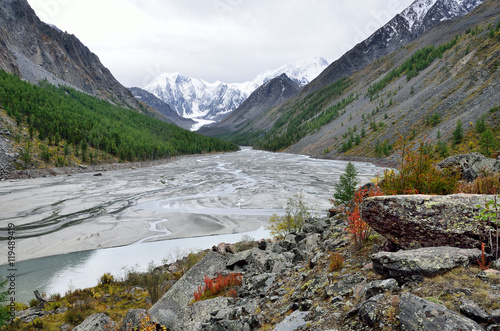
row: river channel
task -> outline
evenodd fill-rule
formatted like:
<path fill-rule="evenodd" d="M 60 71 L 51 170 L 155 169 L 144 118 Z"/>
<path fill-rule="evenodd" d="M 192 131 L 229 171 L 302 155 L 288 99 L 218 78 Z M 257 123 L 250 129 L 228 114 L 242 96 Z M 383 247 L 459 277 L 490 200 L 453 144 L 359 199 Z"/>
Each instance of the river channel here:
<path fill-rule="evenodd" d="M 102 176 L 86 173 L 69 176 L 5 181 L 0 183 L 0 265 L 0 274 L 5 276 L 12 272 L 16 274 L 16 300 L 25 302 L 32 298 L 34 289 L 47 293 L 64 293 L 71 289 L 94 286 L 101 275 L 108 271 L 119 277 L 127 267 L 145 271 L 149 263 L 159 264 L 166 260 L 170 261 L 192 250 L 209 248 L 221 242 L 237 242 L 244 236 L 259 239 L 268 237 L 267 224 L 271 214 L 283 214 L 288 199 L 302 190 L 305 203 L 314 211 L 323 215 L 330 205 L 334 184 L 345 170 L 346 162 L 314 159 L 305 156 L 280 153 L 271 153 L 244 148 L 241 152 L 202 156 L 185 157 L 153 167 L 102 172 Z M 369 163 L 354 163 L 363 184 L 384 170 Z M 15 244 L 10 246 L 6 240 L 8 224 L 15 227 Z M 15 254 L 14 265 L 8 266 L 9 247 Z"/>

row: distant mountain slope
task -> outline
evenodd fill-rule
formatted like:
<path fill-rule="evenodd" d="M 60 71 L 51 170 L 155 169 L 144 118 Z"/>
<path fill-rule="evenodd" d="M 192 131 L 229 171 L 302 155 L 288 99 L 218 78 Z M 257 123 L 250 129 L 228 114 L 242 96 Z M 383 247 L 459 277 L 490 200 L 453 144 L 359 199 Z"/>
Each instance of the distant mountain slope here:
<path fill-rule="evenodd" d="M 282 106 L 260 111 L 259 117 L 241 124 L 237 133 L 231 134 L 230 139 L 235 142 L 250 138 L 254 147 L 271 150 L 282 150 L 321 157 L 329 157 L 343 155 L 378 156 L 390 154 L 390 148 L 397 140 L 397 132 L 417 138 L 427 136 L 429 142 L 450 148 L 450 140 L 458 119 L 464 124 L 464 130 L 468 130 L 483 116 L 493 131 L 496 127 L 495 110 L 500 103 L 500 87 L 499 80 L 500 57 L 499 34 L 500 2 L 492 0 L 486 0 L 483 4 L 475 8 L 470 14 L 436 24 L 410 43 L 358 69 L 341 70 L 338 77 L 345 77 L 328 84 L 322 85 L 321 79 L 333 73 L 332 68 L 342 68 L 343 61 L 350 61 L 349 54 L 354 54 L 353 61 L 359 59 L 357 47 L 322 73 L 319 78 L 304 88 L 299 95 Z M 480 144 L 477 136 L 469 150 L 477 150 Z M 409 21 L 399 14 L 392 22 L 401 21 L 408 25 Z M 429 15 L 440 1 L 435 1 L 423 17 Z M 378 48 L 373 39 L 377 33 L 364 43 Z M 382 38 L 381 50 L 387 50 L 386 39 Z M 467 1 L 454 1 L 464 5 Z M 413 22 L 412 27 L 422 23 Z M 354 72 L 345 76 L 349 70 Z"/>
<path fill-rule="evenodd" d="M 303 85 L 308 83 L 327 67 L 328 62 L 322 58 L 312 58 L 299 61 L 295 61 L 275 70 L 268 70 L 258 75 L 254 80 L 242 83 L 236 83 L 230 84 L 221 82 L 209 83 L 203 80 L 184 76 L 178 73 L 166 73 L 161 75 L 148 84 L 144 89 L 171 106 L 180 115 L 187 118 L 200 118 L 216 121 L 237 108 L 246 100 L 253 91 L 266 82 L 284 73 L 292 80 L 299 84 Z"/>
<path fill-rule="evenodd" d="M 286 101 L 295 96 L 300 92 L 301 88 L 299 84 L 289 78 L 286 74 L 283 74 L 265 83 L 256 90 L 236 109 L 219 122 L 202 128 L 198 132 L 206 135 L 224 137 L 223 134 L 236 131 L 243 123 L 256 118 L 261 114 L 262 109 L 267 109 L 281 105 Z M 246 145 L 249 142 L 242 139 L 239 143 Z"/>
<path fill-rule="evenodd" d="M 459 120 L 462 124 L 463 132 L 467 134 L 467 145 L 460 152 L 478 152 L 484 149 L 481 135 L 475 131 L 476 122 L 482 121 L 493 131 L 495 139 L 499 142 L 498 109 L 500 102 L 500 27 L 500 2 L 493 0 L 485 0 L 484 4 L 477 8 L 470 14 L 460 18 L 440 23 L 410 44 L 390 54 L 351 76 L 352 85 L 341 97 L 332 99 L 317 111 L 324 113 L 329 106 L 350 95 L 356 96 L 336 117 L 316 131 L 309 133 L 284 149 L 289 152 L 313 155 L 319 157 L 359 156 L 382 157 L 392 154 L 392 148 L 398 138 L 398 134 L 427 142 L 437 156 L 447 156 L 455 146 L 453 137 Z M 311 98 L 317 97 L 312 93 Z"/>
<path fill-rule="evenodd" d="M 87 93 L 133 109 L 147 111 L 135 99 L 131 93 L 116 80 L 107 68 L 103 66 L 98 57 L 94 54 L 73 35 L 62 32 L 54 27 L 41 22 L 26 0 L 1 0 L 0 5 L 0 68 L 8 72 L 13 73 L 31 82 L 36 83 L 42 79 L 47 79 L 50 83 L 69 85 Z"/>
<path fill-rule="evenodd" d="M 345 54 L 338 60 L 334 62 L 326 69 L 312 82 L 305 88 L 304 93 L 310 93 L 323 87 L 364 68 L 375 60 L 396 50 L 414 40 L 437 23 L 465 15 L 482 3 L 482 0 L 417 0 L 400 14 L 397 15 L 385 25 L 379 29 L 367 39 L 357 45 Z"/>
<path fill-rule="evenodd" d="M 162 101 L 152 94 L 140 88 L 136 87 L 129 88 L 129 89 L 137 100 L 141 101 L 147 104 L 155 109 L 162 114 L 169 120 L 174 124 L 178 126 L 187 130 L 190 130 L 196 122 L 190 119 L 182 117 L 175 112 L 169 105 Z"/>

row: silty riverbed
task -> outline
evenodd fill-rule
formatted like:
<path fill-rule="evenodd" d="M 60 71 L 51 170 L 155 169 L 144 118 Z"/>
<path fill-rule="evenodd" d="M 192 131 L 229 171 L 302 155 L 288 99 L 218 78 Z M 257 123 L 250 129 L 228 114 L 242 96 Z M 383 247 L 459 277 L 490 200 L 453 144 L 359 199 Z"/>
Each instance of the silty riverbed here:
<path fill-rule="evenodd" d="M 270 215 L 283 213 L 288 199 L 302 190 L 306 205 L 323 216 L 330 205 L 329 199 L 333 196 L 333 185 L 344 171 L 347 162 L 312 159 L 307 156 L 257 151 L 245 147 L 241 152 L 182 158 L 154 167 L 103 172 L 101 177 L 90 173 L 55 177 L 0 182 L 0 224 L 2 241 L 0 241 L 0 264 L 7 264 L 8 252 L 6 237 L 8 224 L 15 224 L 15 264 L 18 301 L 27 301 L 36 289 L 49 293 L 63 293 L 72 288 L 83 288 L 95 285 L 103 273 L 110 272 L 118 276 L 123 273 L 123 267 L 132 267 L 144 270 L 151 261 L 157 265 L 165 259 L 173 259 L 194 249 L 205 249 L 222 242 L 238 242 L 244 234 L 256 239 L 269 236 L 266 229 Z M 354 163 L 363 184 L 384 170 L 368 163 Z M 7 275 L 8 265 L 0 267 L 1 275 Z"/>

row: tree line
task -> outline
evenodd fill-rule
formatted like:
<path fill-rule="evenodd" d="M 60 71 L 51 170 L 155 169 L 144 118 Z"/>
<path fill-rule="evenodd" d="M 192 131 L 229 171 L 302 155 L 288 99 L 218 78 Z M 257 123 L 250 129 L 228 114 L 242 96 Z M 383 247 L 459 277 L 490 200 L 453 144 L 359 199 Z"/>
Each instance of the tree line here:
<path fill-rule="evenodd" d="M 9 116 L 15 119 L 18 125 L 27 125 L 31 139 L 36 133 L 41 141 L 47 140 L 49 144 L 58 144 L 63 140 L 77 148 L 84 150 L 89 147 L 104 151 L 117 157 L 124 161 L 139 161 L 159 159 L 178 155 L 230 151 L 238 150 L 238 146 L 232 143 L 190 132 L 173 125 L 131 110 L 113 105 L 107 101 L 96 98 L 66 86 L 54 86 L 43 80 L 38 86 L 24 81 L 15 76 L 0 70 L 0 106 L 4 108 Z"/>

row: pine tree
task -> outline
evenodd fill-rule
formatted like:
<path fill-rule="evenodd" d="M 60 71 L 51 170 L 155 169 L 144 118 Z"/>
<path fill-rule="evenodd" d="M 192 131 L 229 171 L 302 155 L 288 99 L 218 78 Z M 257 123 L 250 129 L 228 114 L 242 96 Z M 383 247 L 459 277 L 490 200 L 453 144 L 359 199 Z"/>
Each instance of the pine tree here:
<path fill-rule="evenodd" d="M 333 202 L 338 205 L 343 204 L 347 204 L 351 201 L 354 196 L 356 189 L 356 187 L 360 182 L 357 171 L 354 165 L 350 161 L 346 167 L 345 172 L 340 177 L 339 182 L 334 184 L 334 188 L 335 190 Z"/>
<path fill-rule="evenodd" d="M 492 153 L 492 152 L 497 146 L 497 140 L 494 135 L 490 129 L 488 129 L 482 133 L 480 141 L 481 145 L 481 149 L 483 153 L 484 154 L 489 157 L 491 157 Z"/>
<path fill-rule="evenodd" d="M 456 127 L 452 134 L 453 138 L 453 142 L 454 144 L 458 144 L 462 141 L 463 137 L 463 133 L 462 122 L 460 119 L 457 122 Z"/>

